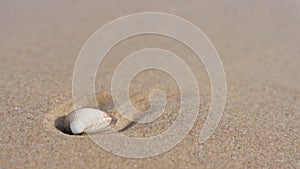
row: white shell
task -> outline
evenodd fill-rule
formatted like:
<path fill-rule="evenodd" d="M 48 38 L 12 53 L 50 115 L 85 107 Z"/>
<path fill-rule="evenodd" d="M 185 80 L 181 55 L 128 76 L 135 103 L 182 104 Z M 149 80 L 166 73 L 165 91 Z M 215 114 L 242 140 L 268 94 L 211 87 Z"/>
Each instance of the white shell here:
<path fill-rule="evenodd" d="M 112 122 L 112 117 L 106 113 L 102 111 L 96 109 L 88 108 L 83 108 L 74 111 L 67 115 L 65 119 L 65 129 L 70 130 L 73 134 L 88 133 L 95 133 L 97 132 L 102 131 L 109 126 Z"/>

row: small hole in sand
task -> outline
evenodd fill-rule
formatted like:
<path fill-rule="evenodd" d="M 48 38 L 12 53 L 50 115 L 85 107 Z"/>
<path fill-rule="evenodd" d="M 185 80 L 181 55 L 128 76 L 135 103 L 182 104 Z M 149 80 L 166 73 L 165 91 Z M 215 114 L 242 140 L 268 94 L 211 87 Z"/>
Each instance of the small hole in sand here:
<path fill-rule="evenodd" d="M 68 130 L 64 127 L 64 121 L 66 116 L 61 116 L 56 119 L 54 124 L 55 128 L 65 134 L 71 135 L 75 135 L 73 133 Z"/>

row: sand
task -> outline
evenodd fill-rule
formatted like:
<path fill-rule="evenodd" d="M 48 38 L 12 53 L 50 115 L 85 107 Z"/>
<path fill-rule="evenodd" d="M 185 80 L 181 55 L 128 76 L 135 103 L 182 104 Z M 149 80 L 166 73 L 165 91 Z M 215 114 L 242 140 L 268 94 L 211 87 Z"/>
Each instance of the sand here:
<path fill-rule="evenodd" d="M 300 168 L 300 78 L 299 74 L 300 52 L 300 4 L 297 0 L 281 1 L 277 0 L 251 1 L 192 1 L 188 2 L 174 1 L 165 2 L 155 1 L 118 1 L 114 2 L 106 1 L 0 1 L 0 69 L 1 73 L 0 94 L 0 168 L 147 168 Z M 98 29 L 109 21 L 128 14 L 146 11 L 157 11 L 170 13 L 186 18 L 200 28 L 212 41 L 219 53 L 225 69 L 228 90 L 225 110 L 220 123 L 211 137 L 203 144 L 197 143 L 196 139 L 207 115 L 211 98 L 209 79 L 203 66 L 195 61 L 196 56 L 181 44 L 172 39 L 151 35 L 131 38 L 112 49 L 105 59 L 97 75 L 96 88 L 100 108 L 107 111 L 115 111 L 109 93 L 111 78 L 114 69 L 122 59 L 134 51 L 147 47 L 161 47 L 172 51 L 182 57 L 189 64 L 194 63 L 191 67 L 198 81 L 201 97 L 201 106 L 197 120 L 192 130 L 178 145 L 166 153 L 150 158 L 138 159 L 119 157 L 100 148 L 86 135 L 77 136 L 66 134 L 59 130 L 60 118 L 72 110 L 72 75 L 76 59 L 81 48 L 87 39 Z M 147 95 L 152 88 L 160 88 L 165 91 L 169 102 L 164 116 L 156 122 L 144 125 L 138 124 L 127 129 L 124 134 L 134 137 L 143 137 L 155 135 L 166 129 L 175 119 L 179 104 L 178 100 L 179 92 L 174 80 L 164 73 L 156 71 L 145 71 L 137 76 L 132 83 L 131 99 L 136 107 L 142 109 L 148 106 Z"/>

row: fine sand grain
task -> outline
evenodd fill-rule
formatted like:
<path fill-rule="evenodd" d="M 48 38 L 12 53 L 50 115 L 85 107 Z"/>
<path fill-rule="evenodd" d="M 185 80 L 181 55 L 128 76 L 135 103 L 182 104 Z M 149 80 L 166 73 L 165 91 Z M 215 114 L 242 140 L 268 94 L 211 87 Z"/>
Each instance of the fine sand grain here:
<path fill-rule="evenodd" d="M 150 168 L 300 168 L 300 49 L 300 3 L 296 0 L 269 0 L 241 1 L 237 0 L 223 1 L 156 1 L 85 1 L 73 0 L 33 1 L 18 1 L 0 0 L 0 7 L 0 168 Z M 96 82 L 97 101 L 101 109 L 115 115 L 120 119 L 111 99 L 110 90 L 111 77 L 114 70 L 121 60 L 134 51 L 148 47 L 157 47 L 169 50 L 181 57 L 190 65 L 199 85 L 201 100 L 198 118 L 192 130 L 176 147 L 165 153 L 152 158 L 136 159 L 120 157 L 105 151 L 94 143 L 87 135 L 75 136 L 65 132 L 62 126 L 63 117 L 72 110 L 72 75 L 76 59 L 81 48 L 87 39 L 98 29 L 109 21 L 128 14 L 146 11 L 157 11 L 170 13 L 186 18 L 200 28 L 212 41 L 219 53 L 224 66 L 227 80 L 227 97 L 225 111 L 215 132 L 205 143 L 199 144 L 196 139 L 208 113 L 211 96 L 209 79 L 204 67 L 194 54 L 182 44 L 172 39 L 155 35 L 138 36 L 130 38 L 114 47 L 106 56 L 98 72 Z M 158 88 L 164 91 L 168 100 L 165 111 L 160 119 L 148 124 L 133 124 L 125 119 L 119 120 L 113 126 L 130 137 L 147 137 L 156 135 L 167 129 L 177 117 L 180 100 L 180 91 L 175 81 L 166 74 L 155 70 L 149 70 L 138 74 L 132 82 L 130 96 L 132 103 L 140 110 L 146 110 L 150 107 L 147 97 L 151 89 Z"/>

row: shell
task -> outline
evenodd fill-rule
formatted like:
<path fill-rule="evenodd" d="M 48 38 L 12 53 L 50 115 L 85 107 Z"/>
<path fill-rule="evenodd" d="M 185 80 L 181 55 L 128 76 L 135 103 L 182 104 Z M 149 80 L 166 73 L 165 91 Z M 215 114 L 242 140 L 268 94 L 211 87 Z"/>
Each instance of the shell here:
<path fill-rule="evenodd" d="M 74 111 L 67 115 L 64 122 L 65 128 L 75 134 L 87 133 L 87 134 L 91 133 L 95 133 L 101 131 L 105 129 L 112 123 L 113 119 L 111 116 L 104 112 L 97 109 L 87 108 L 83 108 Z"/>

